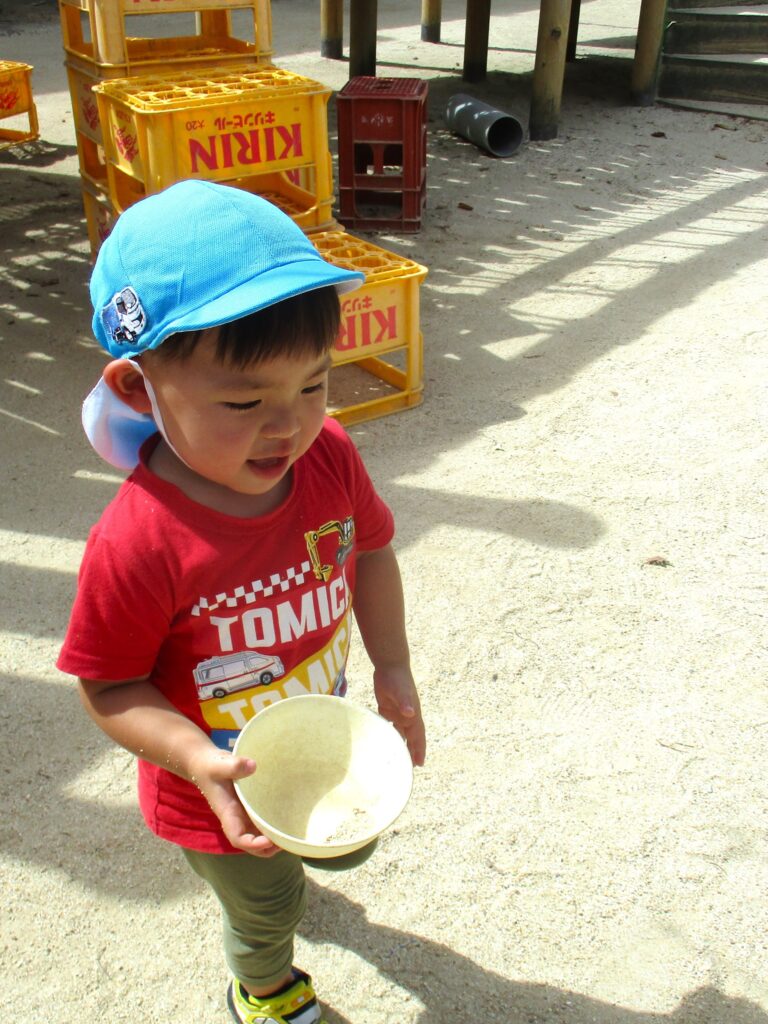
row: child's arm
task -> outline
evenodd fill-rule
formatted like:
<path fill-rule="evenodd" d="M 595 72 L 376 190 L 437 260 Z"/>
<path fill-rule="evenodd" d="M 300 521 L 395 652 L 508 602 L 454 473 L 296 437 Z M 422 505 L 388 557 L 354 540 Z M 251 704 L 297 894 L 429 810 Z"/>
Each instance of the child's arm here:
<path fill-rule="evenodd" d="M 236 848 L 258 856 L 271 856 L 279 850 L 272 842 L 258 832 L 246 814 L 234 790 L 233 781 L 253 773 L 257 764 L 248 758 L 234 756 L 216 747 L 197 725 L 178 712 L 147 678 L 119 682 L 79 680 L 79 693 L 85 708 L 100 728 L 116 742 L 142 759 L 167 769 L 197 786 L 219 819 L 227 839 Z"/>
<path fill-rule="evenodd" d="M 406 741 L 414 764 L 422 765 L 425 759 L 426 741 L 418 694 L 411 672 L 405 625 L 404 599 L 398 564 L 391 544 L 373 551 L 359 552 L 357 558 L 357 579 L 353 604 L 354 612 L 366 649 L 374 668 L 374 689 L 380 714 L 393 723 Z"/>

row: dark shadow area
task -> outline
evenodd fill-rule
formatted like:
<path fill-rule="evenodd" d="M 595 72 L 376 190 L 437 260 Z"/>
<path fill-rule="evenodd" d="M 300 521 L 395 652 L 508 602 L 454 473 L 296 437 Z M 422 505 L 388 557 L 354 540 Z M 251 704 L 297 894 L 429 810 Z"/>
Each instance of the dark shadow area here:
<path fill-rule="evenodd" d="M 420 31 L 420 3 L 416 0 L 395 0 L 395 2 L 379 3 L 377 13 L 378 43 L 385 47 L 387 31 L 413 26 L 414 38 L 418 39 Z M 503 18 L 512 14 L 520 14 L 539 10 L 539 0 L 493 0 L 491 7 L 491 21 L 489 47 L 493 47 L 493 27 L 495 18 Z M 465 21 L 468 0 L 442 0 L 441 11 L 441 25 L 445 26 L 450 22 L 459 21 L 463 25 Z M 344 35 L 346 40 L 348 35 L 349 21 L 348 3 L 345 7 Z M 275 11 L 279 13 L 282 4 L 288 5 L 291 0 L 273 0 Z M 318 49 L 319 47 L 319 15 L 318 17 Z"/>
<path fill-rule="evenodd" d="M 392 421 L 386 435 L 375 440 L 384 466 L 407 437 L 411 473 L 439 453 L 428 437 L 453 437 L 457 444 L 474 433 L 493 433 L 493 424 L 521 415 L 534 398 L 566 386 L 575 375 L 619 346 L 632 344 L 671 310 L 685 306 L 723 274 L 749 266 L 765 243 L 768 229 L 716 233 L 681 261 L 666 261 L 663 238 L 762 193 L 763 182 L 704 154 L 683 173 L 666 173 L 665 146 L 674 146 L 674 138 L 655 138 L 643 126 L 643 110 L 636 113 L 636 134 L 605 133 L 599 162 L 585 155 L 577 176 L 562 175 L 558 154 L 561 147 L 580 147 L 579 135 L 523 148 L 510 160 L 497 161 L 446 129 L 442 116 L 449 96 L 464 90 L 525 121 L 530 78 L 498 74 L 480 86 L 469 88 L 457 77 L 430 81 L 427 234 L 410 238 L 393 234 L 377 242 L 407 253 L 430 268 L 421 293 L 424 328 L 426 378 L 424 406 Z M 558 316 L 558 294 L 595 262 L 605 262 L 628 246 L 649 246 L 658 251 L 650 274 L 641 266 L 635 282 L 606 295 L 600 310 L 564 322 Z M 567 71 L 565 124 L 596 117 L 597 133 L 628 97 L 627 61 L 585 58 Z M 480 385 L 486 401 L 458 414 L 452 400 L 467 382 Z M 545 335 L 507 361 L 489 351 L 496 342 Z M 537 315 L 521 314 L 514 308 L 537 290 L 547 290 L 552 302 Z M 443 204 L 441 179 L 459 183 L 464 210 Z M 352 431 L 363 446 L 372 429 L 363 423 Z M 717 175 L 723 184 L 716 190 L 700 189 L 700 183 Z M 649 203 L 658 203 L 659 213 L 650 219 L 643 214 Z M 587 239 L 576 248 L 566 243 L 579 232 Z M 487 308 L 498 311 L 489 334 Z M 507 274 L 488 265 L 506 262 Z M 543 260 L 529 259 L 541 250 L 547 253 Z"/>
<path fill-rule="evenodd" d="M 408 544 L 417 539 L 423 528 L 418 524 L 422 516 L 429 523 L 447 522 L 464 525 L 485 534 L 489 531 L 496 531 L 522 540 L 534 546 L 578 550 L 592 547 L 605 532 L 605 527 L 601 520 L 589 512 L 576 506 L 544 499 L 538 501 L 487 499 L 479 501 L 474 506 L 467 497 L 402 486 L 399 490 L 400 500 L 413 507 L 413 513 L 404 515 L 398 527 L 399 543 Z"/>
<path fill-rule="evenodd" d="M 76 797 L 69 791 L 79 775 L 116 751 L 113 743 L 86 717 L 73 685 L 54 685 L 17 675 L 0 678 L 0 692 L 6 713 L 0 721 L 0 741 L 4 752 L 3 801 L 9 807 L 13 793 L 14 817 L 5 816 L 0 827 L 0 848 L 5 856 L 48 870 L 59 871 L 90 891 L 140 902 L 170 898 L 197 888 L 196 878 L 187 871 L 178 871 L 181 858 L 177 848 L 153 836 L 142 821 L 135 797 L 135 759 L 127 753 L 121 754 L 123 769 L 118 775 L 105 773 L 90 785 L 92 799 Z M 132 807 L 115 798 L 127 788 L 131 792 Z M 68 774 L 67 765 L 78 766 L 73 776 Z M 66 746 L 66 758 L 57 756 Z"/>
<path fill-rule="evenodd" d="M 467 3 L 473 0 L 443 0 L 441 20 L 441 40 L 429 46 L 434 48 L 436 64 L 426 63 L 421 54 L 415 58 L 421 70 L 450 72 L 450 65 L 463 60 Z M 407 69 L 413 65 L 399 63 L 388 58 L 388 44 L 393 38 L 392 34 L 408 27 L 416 41 L 420 37 L 419 6 L 404 0 L 398 3 L 379 4 L 377 13 L 376 64 L 378 75 L 385 74 L 388 68 Z M 535 42 L 525 46 L 510 45 L 508 28 L 502 33 L 497 30 L 505 19 L 518 15 L 537 15 L 541 4 L 535 0 L 494 0 L 491 6 L 488 45 L 488 54 L 530 54 L 532 69 L 536 52 Z M 629 49 L 634 50 L 635 36 L 634 30 L 630 35 L 597 41 L 578 41 L 578 46 Z M 594 2 L 599 12 L 599 0 L 582 0 L 580 20 L 582 27 L 589 21 L 592 26 L 601 24 L 590 19 L 590 2 Z M 348 61 L 349 47 L 349 8 L 345 12 L 343 37 L 344 49 L 343 61 Z M 279 17 L 278 0 L 273 0 L 276 12 Z M 459 39 L 456 33 L 455 22 L 460 26 Z M 444 53 L 446 60 L 436 63 Z M 318 18 L 318 53 L 319 49 L 319 22 Z"/>
<path fill-rule="evenodd" d="M 333 944 L 352 951 L 383 976 L 418 1000 L 424 1007 L 417 1019 L 420 1024 L 444 1024 L 448 1021 L 467 1022 L 482 1021 L 491 1024 L 768 1024 L 768 1016 L 759 1006 L 747 1000 L 731 997 L 709 986 L 688 993 L 672 1013 L 645 1013 L 606 1003 L 572 991 L 541 984 L 512 980 L 488 969 L 444 945 L 413 934 L 367 921 L 365 908 L 336 891 L 318 885 L 309 878 L 309 909 L 300 930 L 306 941 Z M 325 1013 L 330 1024 L 349 1024 L 347 1018 L 330 1009 Z"/>
<path fill-rule="evenodd" d="M 535 49 L 528 47 L 523 48 L 517 47 L 489 46 L 489 50 L 494 52 L 509 53 L 514 53 L 535 54 Z M 448 49 L 458 50 L 463 53 L 464 46 L 463 42 L 449 42 L 441 41 L 439 46 Z M 420 67 L 428 67 L 420 62 Z M 434 70 L 440 70 L 439 67 Z"/>
<path fill-rule="evenodd" d="M 634 52 L 637 37 L 633 34 L 619 36 L 585 40 L 578 43 L 578 47 L 590 48 L 619 49 L 623 49 Z"/>
<path fill-rule="evenodd" d="M 0 167 L 4 166 L 29 168 L 34 167 L 45 167 L 55 164 L 68 157 L 74 157 L 77 153 L 77 148 L 75 144 L 69 145 L 52 144 L 42 139 L 32 140 L 0 151 Z"/>
<path fill-rule="evenodd" d="M 59 17 L 57 0 L 3 0 L 0 10 L 0 36 L 18 33 L 28 26 L 46 25 L 52 23 L 58 23 Z"/>
<path fill-rule="evenodd" d="M 89 457 L 88 445 L 81 440 L 78 422 L 79 404 L 104 362 L 95 343 L 89 340 L 91 314 L 87 288 L 91 265 L 80 184 L 77 177 L 6 164 L 0 166 L 0 192 L 6 199 L 0 206 L 0 422 L 5 440 L 3 464 L 6 491 L 0 498 L 0 527 L 62 537 L 83 536 L 94 510 L 93 484 L 86 486 L 74 509 L 61 500 L 63 482 L 77 471 L 89 468 L 99 474 L 109 468 Z M 14 523 L 14 505 L 30 510 L 28 520 Z M 103 506 L 115 489 L 108 486 L 94 504 Z"/>

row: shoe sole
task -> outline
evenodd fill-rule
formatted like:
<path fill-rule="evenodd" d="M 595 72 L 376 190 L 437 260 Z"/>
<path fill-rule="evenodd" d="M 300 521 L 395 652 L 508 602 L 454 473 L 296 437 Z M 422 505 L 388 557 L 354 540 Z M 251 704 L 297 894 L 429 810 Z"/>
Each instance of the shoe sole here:
<path fill-rule="evenodd" d="M 234 1002 L 233 985 L 231 982 L 227 989 L 227 1004 L 231 1014 L 236 1024 L 243 1024 L 242 1019 L 236 1010 Z"/>

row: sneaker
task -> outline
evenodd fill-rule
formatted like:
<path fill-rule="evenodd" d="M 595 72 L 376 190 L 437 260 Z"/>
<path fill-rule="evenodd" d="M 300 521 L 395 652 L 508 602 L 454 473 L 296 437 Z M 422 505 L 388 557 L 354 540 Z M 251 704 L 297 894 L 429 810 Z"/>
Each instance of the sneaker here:
<path fill-rule="evenodd" d="M 266 997 L 256 997 L 248 993 L 236 978 L 230 983 L 227 993 L 227 1002 L 233 1018 L 239 1024 L 325 1024 L 309 975 L 295 968 L 293 968 L 294 979 L 276 992 Z"/>

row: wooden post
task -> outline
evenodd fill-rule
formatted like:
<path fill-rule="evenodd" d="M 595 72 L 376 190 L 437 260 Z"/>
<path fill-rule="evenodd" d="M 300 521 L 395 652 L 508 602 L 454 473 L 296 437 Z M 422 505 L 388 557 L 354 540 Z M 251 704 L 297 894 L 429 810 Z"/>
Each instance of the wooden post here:
<path fill-rule="evenodd" d="M 320 50 L 321 56 L 332 59 L 341 59 L 343 55 L 343 0 L 321 0 L 320 8 L 321 26 L 321 45 Z"/>
<path fill-rule="evenodd" d="M 566 51 L 566 61 L 571 62 L 575 61 L 578 30 L 580 14 L 581 0 L 571 0 L 571 7 L 568 36 Z"/>
<path fill-rule="evenodd" d="M 465 37 L 463 79 L 470 82 L 475 82 L 485 79 L 487 72 L 487 53 L 488 49 L 491 0 L 467 0 L 465 19 Z"/>
<path fill-rule="evenodd" d="M 422 41 L 436 43 L 440 42 L 441 24 L 441 14 L 442 0 L 422 0 L 421 9 L 421 37 Z"/>
<path fill-rule="evenodd" d="M 656 85 L 666 17 L 666 0 L 642 0 L 639 18 L 634 59 L 631 78 L 631 93 L 633 102 L 641 106 L 651 105 L 656 99 Z"/>
<path fill-rule="evenodd" d="M 350 78 L 361 76 L 376 76 L 377 10 L 377 0 L 350 0 Z"/>
<path fill-rule="evenodd" d="M 540 12 L 535 63 L 532 82 L 532 93 L 530 113 L 529 132 L 531 140 L 545 140 L 555 138 L 558 132 L 565 65 L 565 58 L 571 5 L 570 0 L 540 0 Z"/>

